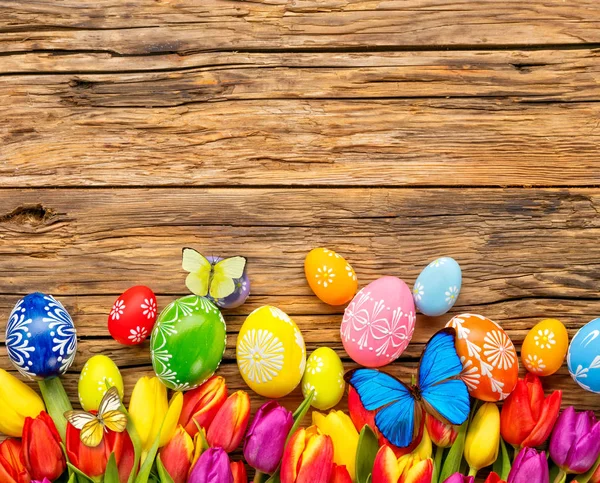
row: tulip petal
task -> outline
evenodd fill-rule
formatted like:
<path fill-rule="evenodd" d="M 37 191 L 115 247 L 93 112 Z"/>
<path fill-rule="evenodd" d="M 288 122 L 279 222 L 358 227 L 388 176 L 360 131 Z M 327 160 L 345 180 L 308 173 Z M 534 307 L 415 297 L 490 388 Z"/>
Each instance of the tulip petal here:
<path fill-rule="evenodd" d="M 560 467 L 564 467 L 570 449 L 574 442 L 576 437 L 575 428 L 577 417 L 575 410 L 573 406 L 569 406 L 561 413 L 554 427 L 550 443 L 549 449 L 552 460 Z"/>
<path fill-rule="evenodd" d="M 233 483 L 247 483 L 248 479 L 246 470 L 245 465 L 243 461 L 230 462 L 232 463 L 230 465 L 233 477 Z"/>
<path fill-rule="evenodd" d="M 404 472 L 399 482 L 400 483 L 431 483 L 433 470 L 433 459 L 425 459 L 427 460 L 420 461 L 411 467 L 408 472 Z"/>
<path fill-rule="evenodd" d="M 183 402 L 183 394 L 180 392 L 176 392 L 172 397 L 162 424 L 160 438 L 159 447 L 166 445 L 171 439 L 175 433 L 182 408 Z"/>
<path fill-rule="evenodd" d="M 334 448 L 330 436 L 319 434 L 315 432 L 307 439 L 303 453 L 301 463 L 295 483 L 328 483 L 330 479 L 333 467 L 334 453 Z"/>
<path fill-rule="evenodd" d="M 578 440 L 571 448 L 568 454 L 565 465 L 571 472 L 579 474 L 588 471 L 595 462 L 600 454 L 600 422 L 597 422 L 590 431 Z"/>
<path fill-rule="evenodd" d="M 542 445 L 549 437 L 557 420 L 562 401 L 562 391 L 558 390 L 553 392 L 550 396 L 546 398 L 542 404 L 539 418 L 535 426 L 529 435 L 521 444 L 524 447 L 534 447 Z"/>
<path fill-rule="evenodd" d="M 540 418 L 542 405 L 544 400 L 544 392 L 542 384 L 539 377 L 531 373 L 527 373 L 525 379 L 525 383 L 527 387 L 528 391 L 529 405 L 531 409 L 531 413 L 534 421 L 538 421 Z"/>
<path fill-rule="evenodd" d="M 307 436 L 305 428 L 300 428 L 292 435 L 285 448 L 281 466 L 280 478 L 282 483 L 295 483 L 298 474 L 299 463 L 303 453 Z"/>
<path fill-rule="evenodd" d="M 501 431 L 503 439 L 508 443 L 514 446 L 520 446 L 534 428 L 536 423 L 532 413 L 530 402 L 530 395 L 527 384 L 524 380 L 519 379 L 513 391 L 504 402 L 501 414 Z"/>
<path fill-rule="evenodd" d="M 334 464 L 333 466 L 331 478 L 329 483 L 352 483 L 352 479 L 350 475 L 345 466 L 339 466 Z"/>
<path fill-rule="evenodd" d="M 394 453 L 390 447 L 384 444 L 379 450 L 375 459 L 372 475 L 372 483 L 397 483 L 400 477 L 401 472 L 396 458 Z"/>
<path fill-rule="evenodd" d="M 202 427 L 207 430 L 220 408 L 225 402 L 227 398 L 227 388 L 225 380 L 222 376 L 214 376 L 197 388 L 189 391 L 184 394 L 184 400 L 179 423 L 184 426 L 189 435 L 193 437 L 198 432 L 198 427 Z"/>
<path fill-rule="evenodd" d="M 194 444 L 192 439 L 182 426 L 178 426 L 173 437 L 168 444 L 161 448 L 160 453 L 161 461 L 165 469 L 169 474 L 175 483 L 185 483 L 190 469 L 194 450 Z"/>
<path fill-rule="evenodd" d="M 355 465 L 357 446 L 358 448 L 359 435 L 351 419 L 342 411 L 336 411 L 334 410 L 325 415 L 316 411 L 312 412 L 312 420 L 322 433 L 331 437 L 334 449 L 334 462 L 338 465 L 345 465 L 352 478 L 355 478 Z"/>

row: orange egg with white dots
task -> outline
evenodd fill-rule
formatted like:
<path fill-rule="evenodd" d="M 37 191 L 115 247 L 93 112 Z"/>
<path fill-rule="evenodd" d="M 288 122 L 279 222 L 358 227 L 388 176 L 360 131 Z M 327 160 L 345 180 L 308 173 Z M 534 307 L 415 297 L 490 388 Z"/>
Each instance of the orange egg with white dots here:
<path fill-rule="evenodd" d="M 305 274 L 309 285 L 317 297 L 324 302 L 330 305 L 342 305 L 350 301 L 356 293 L 358 286 L 357 278 L 353 268 L 343 257 L 332 250 L 325 248 L 315 248 L 308 253 L 305 260 Z"/>

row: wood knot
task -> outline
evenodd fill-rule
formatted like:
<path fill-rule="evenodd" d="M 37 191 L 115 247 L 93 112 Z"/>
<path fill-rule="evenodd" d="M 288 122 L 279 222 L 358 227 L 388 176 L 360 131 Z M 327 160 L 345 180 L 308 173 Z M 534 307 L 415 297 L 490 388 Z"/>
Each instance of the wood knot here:
<path fill-rule="evenodd" d="M 40 204 L 35 204 L 37 205 L 23 206 L 18 207 L 11 212 L 0 216 L 0 223 L 12 223 L 20 225 L 24 225 L 34 227 L 46 224 L 57 215 L 54 210 L 47 208 Z"/>
<path fill-rule="evenodd" d="M 73 78 L 73 79 L 69 81 L 69 86 L 73 88 L 83 89 L 87 89 L 91 88 L 94 84 L 94 82 L 78 78 Z"/>

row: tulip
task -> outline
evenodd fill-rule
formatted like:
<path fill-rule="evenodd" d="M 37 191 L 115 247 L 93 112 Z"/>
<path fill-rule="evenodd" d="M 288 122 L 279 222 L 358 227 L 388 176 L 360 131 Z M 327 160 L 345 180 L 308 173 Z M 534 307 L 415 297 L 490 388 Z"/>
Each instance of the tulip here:
<path fill-rule="evenodd" d="M 0 432 L 9 436 L 18 437 L 22 436 L 24 424 L 27 417 L 36 418 L 44 409 L 44 404 L 42 400 L 34 390 L 18 379 L 3 369 L 0 369 Z"/>
<path fill-rule="evenodd" d="M 402 457 L 398 461 L 398 465 L 400 469 L 401 473 L 398 483 L 431 483 L 433 475 L 433 468 L 434 470 L 433 460 L 429 458 L 421 460 L 418 456 L 413 453 Z"/>
<path fill-rule="evenodd" d="M 388 445 L 384 445 L 379 448 L 375 460 L 372 475 L 372 483 L 397 483 L 400 477 L 401 473 L 398 462 L 392 449 Z"/>
<path fill-rule="evenodd" d="M 466 476 L 459 473 L 454 473 L 454 474 L 447 478 L 443 483 L 474 483 L 474 477 L 472 476 Z"/>
<path fill-rule="evenodd" d="M 66 461 L 60 445 L 61 439 L 59 434 L 51 417 L 44 410 L 34 419 L 26 417 L 23 432 L 23 460 L 31 478 L 40 480 L 47 477 L 53 480 L 57 478 L 62 474 L 66 467 Z"/>
<path fill-rule="evenodd" d="M 165 469 L 169 474 L 175 483 L 185 483 L 190 469 L 194 450 L 194 444 L 192 439 L 183 426 L 179 425 L 176 430 L 174 435 L 170 441 L 160 451 L 160 455 L 161 461 Z"/>
<path fill-rule="evenodd" d="M 109 430 L 105 431 L 103 439 L 99 445 L 93 448 L 86 446 L 81 442 L 80 433 L 81 432 L 68 423 L 66 433 L 66 450 L 67 456 L 71 464 L 88 476 L 94 478 L 104 474 L 111 454 L 115 453 L 115 459 L 119 472 L 119 477 L 121 482 L 126 482 L 133 467 L 134 461 L 134 448 L 130 437 L 127 432 L 117 433 Z"/>
<path fill-rule="evenodd" d="M 283 407 L 275 401 L 269 401 L 259 408 L 247 432 L 243 450 L 245 460 L 250 466 L 263 473 L 271 474 L 276 470 L 281 460 L 288 434 L 294 422 L 292 413 Z"/>
<path fill-rule="evenodd" d="M 600 425 L 592 411 L 576 413 L 574 408 L 570 406 L 562 412 L 557 421 L 551 437 L 549 449 L 552 460 L 560 467 L 562 473 L 573 473 L 580 474 L 589 470 L 596 461 L 600 453 Z"/>
<path fill-rule="evenodd" d="M 248 479 L 245 466 L 243 461 L 238 461 L 234 462 L 231 462 L 230 465 L 234 483 L 248 483 Z"/>
<path fill-rule="evenodd" d="M 355 479 L 355 465 L 357 446 L 358 446 L 359 434 L 349 416 L 342 411 L 338 411 L 332 410 L 326 416 L 316 411 L 312 413 L 312 423 L 317 426 L 322 433 L 331 437 L 334 449 L 334 462 L 338 465 L 345 465 L 352 479 Z"/>
<path fill-rule="evenodd" d="M 34 480 L 30 483 L 52 483 L 49 479 L 45 477 L 43 480 Z"/>
<path fill-rule="evenodd" d="M 193 468 L 187 483 L 234 483 L 233 475 L 230 465 L 229 459 L 226 452 L 221 447 L 210 448 L 201 455 Z"/>
<path fill-rule="evenodd" d="M 506 483 L 505 481 L 501 479 L 499 475 L 494 472 L 490 473 L 484 483 Z"/>
<path fill-rule="evenodd" d="M 344 465 L 340 466 L 333 463 L 331 477 L 329 483 L 352 483 L 352 479 L 348 471 Z"/>
<path fill-rule="evenodd" d="M 179 424 L 183 426 L 190 436 L 194 437 L 200 427 L 208 429 L 221 406 L 224 404 L 227 398 L 227 388 L 224 377 L 218 376 L 213 376 L 199 387 L 185 393 L 183 399 L 183 406 L 179 420 Z"/>
<path fill-rule="evenodd" d="M 160 433 L 159 442 L 160 448 L 169 442 L 175 432 L 183 403 L 183 397 L 180 392 L 176 392 L 169 403 L 167 399 L 167 389 L 157 377 L 144 376 L 137 381 L 132 392 L 129 407 L 129 414 L 140 439 L 142 450 L 141 460 L 144 460 Z"/>
<path fill-rule="evenodd" d="M 191 461 L 191 467 L 193 468 L 202 453 L 208 448 L 208 444 L 206 441 L 206 432 L 204 428 L 201 428 L 196 434 L 193 439 L 193 443 L 194 447 L 193 455 Z"/>
<path fill-rule="evenodd" d="M 591 476 L 588 483 L 600 483 L 600 464 L 595 470 Z M 577 481 L 576 479 L 573 481 Z"/>
<path fill-rule="evenodd" d="M 312 426 L 306 429 L 301 428 L 296 431 L 287 443 L 282 460 L 280 478 L 282 483 L 328 483 L 331 477 L 333 466 L 334 449 L 332 440 L 330 436 L 322 434 L 316 426 Z"/>
<path fill-rule="evenodd" d="M 453 444 L 458 434 L 455 427 L 442 422 L 428 413 L 426 413 L 425 420 L 426 428 L 430 438 L 435 445 L 440 448 L 448 448 Z"/>
<path fill-rule="evenodd" d="M 533 447 L 542 445 L 550 435 L 559 413 L 562 399 L 562 391 L 555 391 L 545 399 L 542 385 L 539 378 L 529 372 L 524 379 L 519 379 L 515 388 L 504 403 L 501 414 L 501 433 L 504 440 L 515 447 Z"/>
<path fill-rule="evenodd" d="M 249 422 L 250 412 L 250 400 L 248 394 L 244 391 L 237 391 L 228 398 L 225 403 L 221 406 L 207 432 L 207 441 L 211 447 L 221 447 L 228 453 L 234 451 L 239 445 L 244 435 Z"/>
<path fill-rule="evenodd" d="M 375 411 L 369 411 L 365 409 L 356 390 L 350 386 L 348 392 L 348 410 L 353 423 L 357 431 L 360 432 L 365 425 L 369 425 L 374 432 L 379 436 L 378 430 L 375 424 Z"/>
<path fill-rule="evenodd" d="M 21 442 L 15 439 L 5 439 L 0 445 L 0 480 L 3 483 L 30 483 L 30 477 L 24 465 L 20 456 L 22 453 L 22 447 Z"/>
<path fill-rule="evenodd" d="M 508 476 L 507 483 L 549 483 L 549 472 L 548 463 L 544 452 L 538 453 L 535 449 L 524 447 L 516 457 Z"/>
<path fill-rule="evenodd" d="M 498 408 L 495 403 L 484 403 L 475 414 L 469 426 L 466 437 L 465 442 L 464 456 L 470 468 L 470 475 L 474 476 L 478 470 L 494 463 L 497 457 L 500 438 L 500 416 Z"/>

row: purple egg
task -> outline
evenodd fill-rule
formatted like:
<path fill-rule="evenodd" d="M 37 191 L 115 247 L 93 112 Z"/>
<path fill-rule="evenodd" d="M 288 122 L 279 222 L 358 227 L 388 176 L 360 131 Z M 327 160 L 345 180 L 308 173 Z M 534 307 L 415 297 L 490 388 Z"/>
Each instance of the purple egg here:
<path fill-rule="evenodd" d="M 245 268 L 242 277 L 238 279 L 234 279 L 235 289 L 233 293 L 226 297 L 218 299 L 215 299 L 209 296 L 207 297 L 210 299 L 219 307 L 227 309 L 235 308 L 242 305 L 246 300 L 250 293 L 250 281 Z M 223 259 L 222 257 L 206 256 L 207 260 L 211 263 L 214 264 Z"/>

